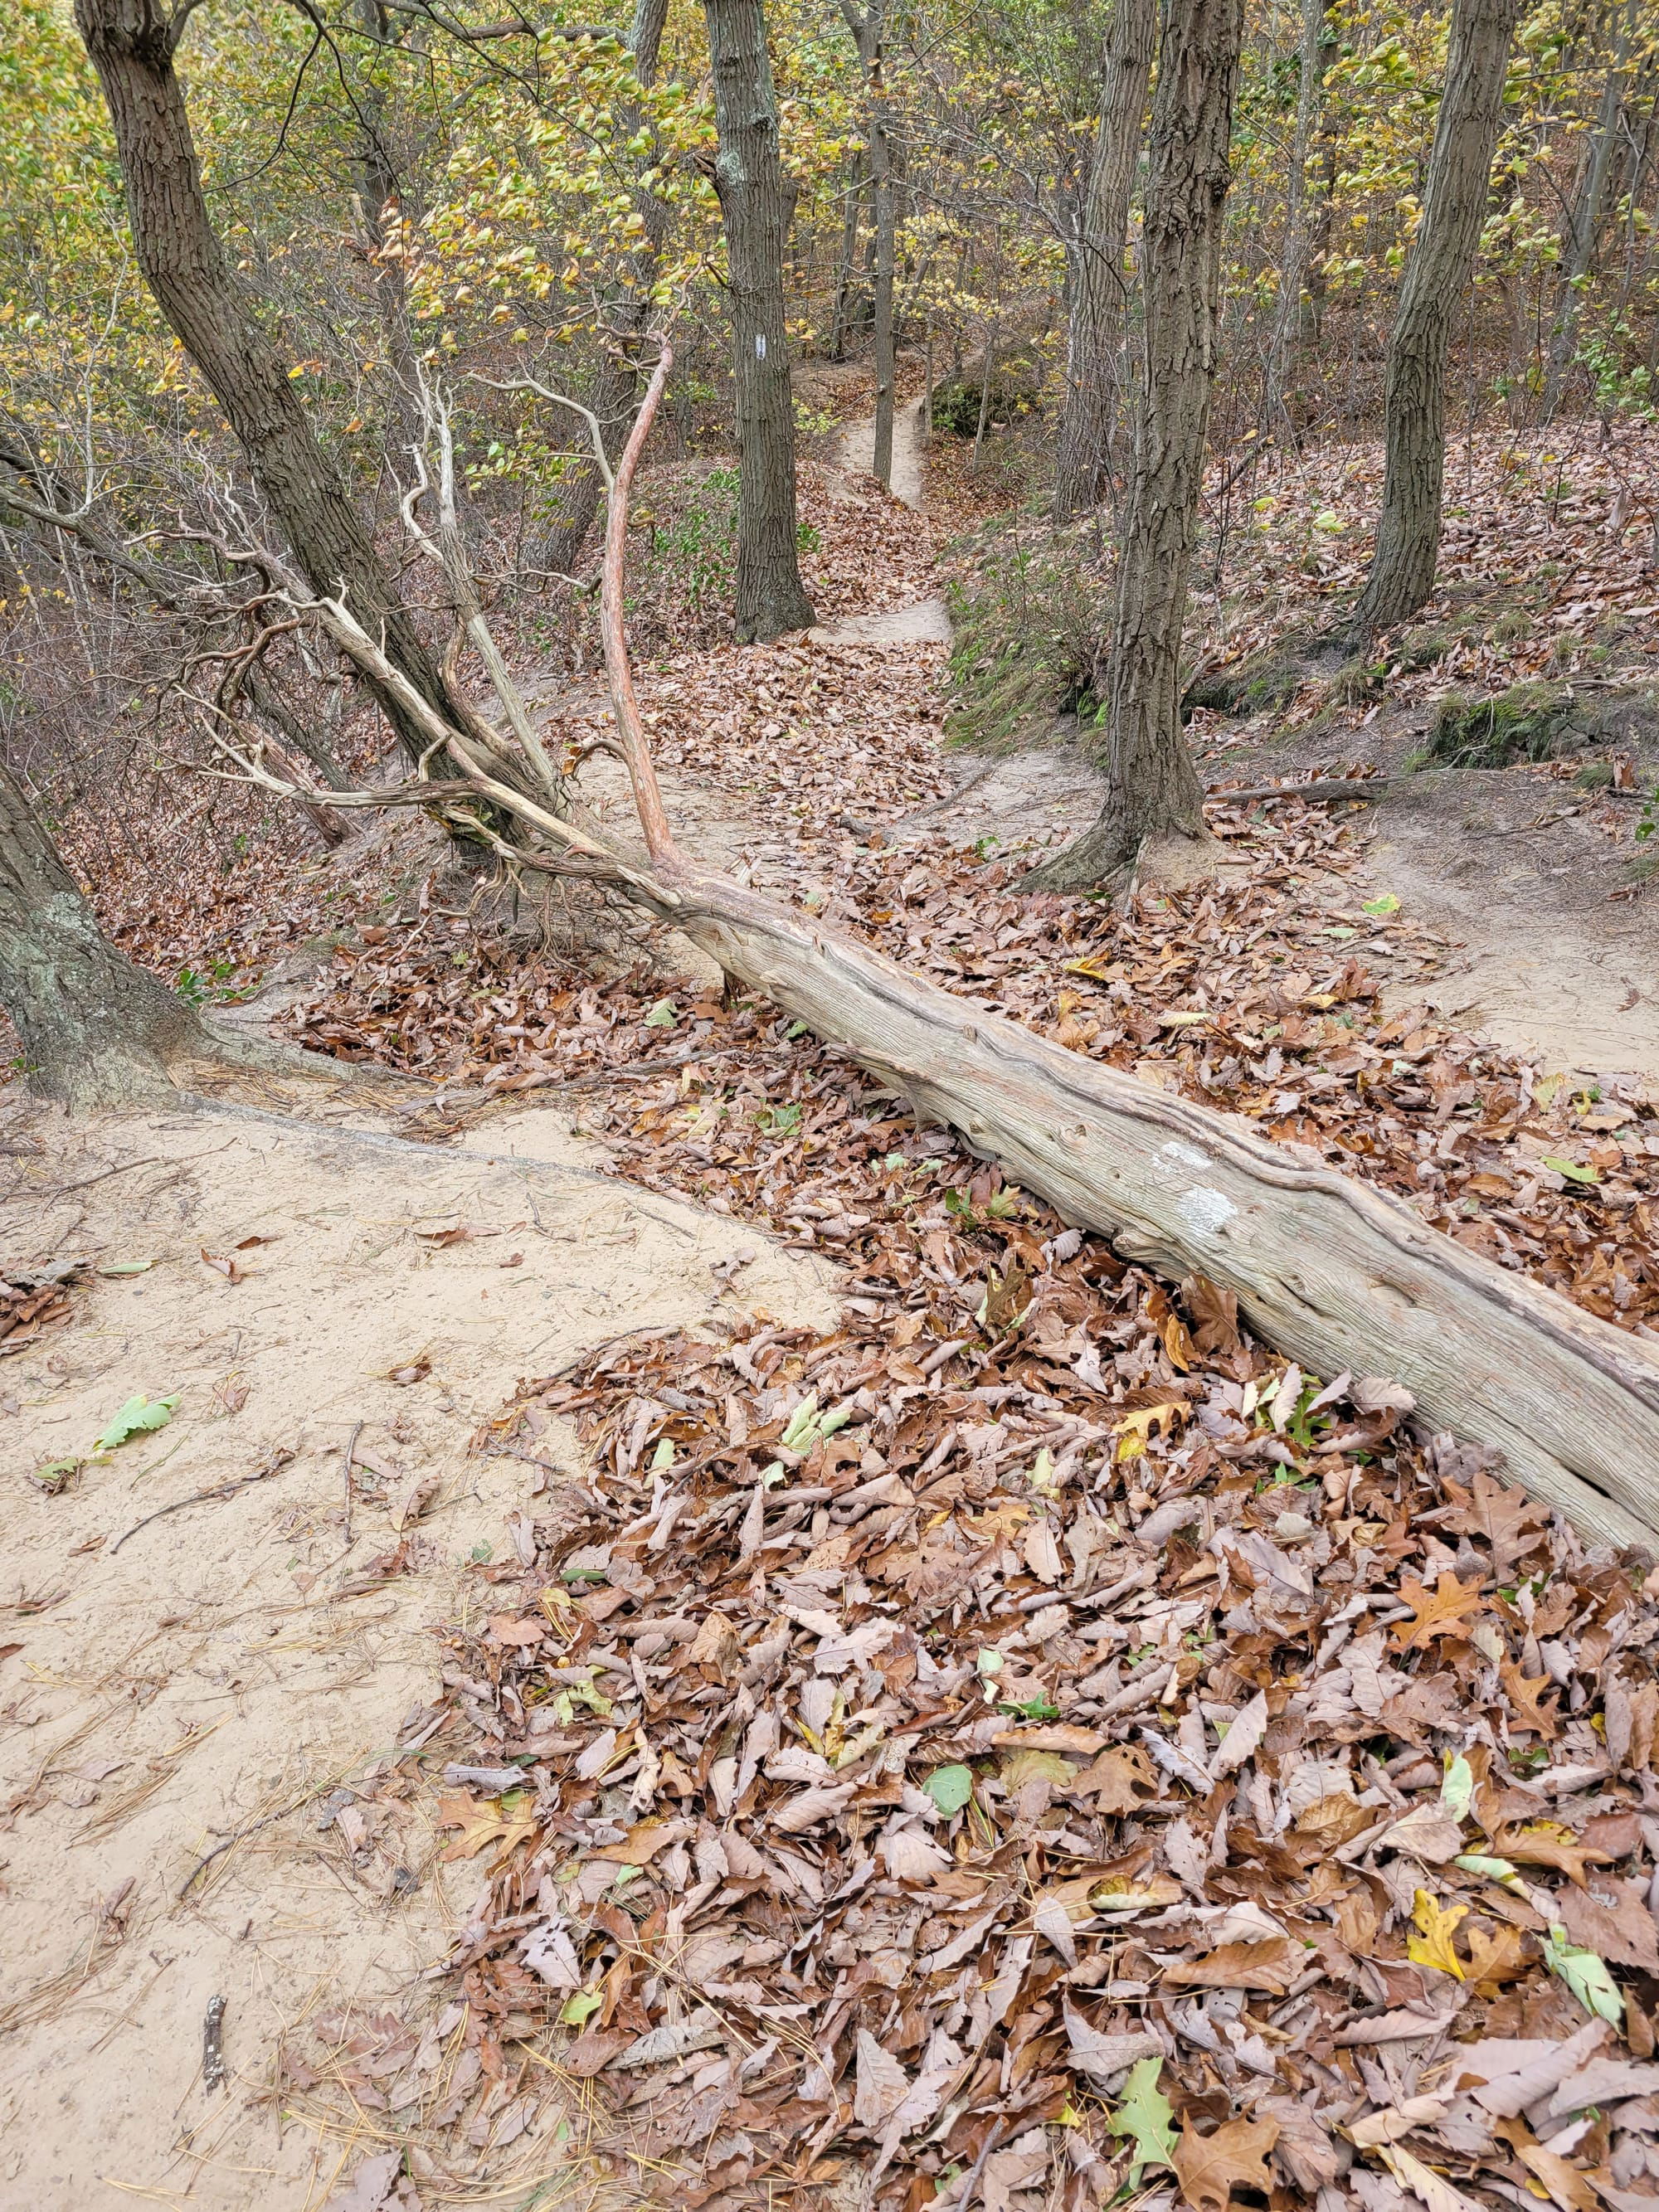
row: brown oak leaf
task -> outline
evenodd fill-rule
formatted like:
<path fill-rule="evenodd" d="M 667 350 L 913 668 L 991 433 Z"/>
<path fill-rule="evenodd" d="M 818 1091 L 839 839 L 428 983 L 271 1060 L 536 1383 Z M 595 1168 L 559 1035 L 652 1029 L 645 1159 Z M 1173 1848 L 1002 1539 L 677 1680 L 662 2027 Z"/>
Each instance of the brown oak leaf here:
<path fill-rule="evenodd" d="M 1464 1642 L 1469 1638 L 1465 1615 L 1485 1608 L 1479 1587 L 1443 1571 L 1432 1593 L 1415 1577 L 1402 1576 L 1400 1584 L 1400 1600 L 1412 1607 L 1415 1618 L 1408 1624 L 1401 1622 L 1393 1632 L 1400 1649 L 1428 1648 L 1431 1638 L 1444 1637 Z"/>

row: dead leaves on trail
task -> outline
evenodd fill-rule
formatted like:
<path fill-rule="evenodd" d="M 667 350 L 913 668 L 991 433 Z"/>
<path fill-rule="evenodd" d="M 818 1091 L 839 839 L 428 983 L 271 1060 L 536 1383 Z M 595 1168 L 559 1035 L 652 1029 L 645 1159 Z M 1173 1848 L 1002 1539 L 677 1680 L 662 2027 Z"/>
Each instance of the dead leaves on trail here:
<path fill-rule="evenodd" d="M 981 1188 L 916 1243 L 870 1240 L 842 1328 L 823 1339 L 734 1310 L 705 1332 L 617 1346 L 526 1395 L 508 1419 L 533 1437 L 574 1421 L 592 1473 L 552 1495 L 449 1639 L 446 1680 L 467 1740 L 457 1772 L 524 1777 L 505 1796 L 446 1796 L 447 1856 L 471 1856 L 484 1884 L 452 1957 L 447 2019 L 479 2066 L 460 2105 L 407 2076 L 393 2117 L 416 2129 L 442 2109 L 472 2144 L 544 2078 L 526 2053 L 586 2081 L 611 2138 L 677 2171 L 674 2195 L 694 2207 L 811 2202 L 839 2179 L 890 2212 L 930 2204 L 973 2175 L 975 2203 L 1092 2206 L 1126 2184 L 1210 2211 L 1468 2202 L 1498 2211 L 1543 2172 L 1498 2124 L 1504 2115 L 1607 2205 L 1656 2193 L 1644 2086 L 1620 2100 L 1591 2065 L 1650 2073 L 1659 1963 L 1652 1917 L 1656 1609 L 1631 1578 L 1446 1440 L 1409 1442 L 1397 1391 L 1305 1377 L 1251 1342 L 1196 1281 L 1180 1297 L 1040 1215 L 998 1222 Z M 1126 1401 L 1148 1393 L 1185 1413 L 1123 1458 Z M 1021 1270 L 1024 1314 L 1012 1330 L 975 1321 L 988 1282 Z M 1542 1740 L 1511 1680 L 1551 1687 L 1557 1734 Z M 915 1132 L 886 1139 L 908 1170 L 936 1158 Z M 966 1194 L 979 1171 L 953 1161 L 933 1188 Z"/>

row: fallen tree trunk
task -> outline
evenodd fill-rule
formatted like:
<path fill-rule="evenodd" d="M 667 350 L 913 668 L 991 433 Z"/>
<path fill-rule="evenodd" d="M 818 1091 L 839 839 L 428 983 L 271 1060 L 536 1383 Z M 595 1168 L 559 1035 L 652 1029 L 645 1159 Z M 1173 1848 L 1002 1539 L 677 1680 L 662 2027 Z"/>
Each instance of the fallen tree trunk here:
<path fill-rule="evenodd" d="M 1175 1279 L 1197 1271 L 1231 1291 L 1259 1336 L 1322 1377 L 1383 1371 L 1411 1389 L 1430 1423 L 1498 1449 L 1514 1474 L 1586 1532 L 1620 1543 L 1652 1543 L 1659 1520 L 1659 1348 L 1595 1318 L 1556 1293 L 1500 1267 L 1428 1226 L 1401 1201 L 1326 1168 L 1306 1165 L 1237 1121 L 1068 1050 L 906 972 L 884 956 L 724 878 L 690 872 L 675 878 L 674 924 L 720 963 L 886 1081 L 1075 1224 L 1107 1235 L 1120 1252 Z"/>
<path fill-rule="evenodd" d="M 600 877 L 680 930 L 721 965 L 873 1073 L 1073 1223 L 1107 1235 L 1124 1255 L 1176 1279 L 1196 1272 L 1231 1290 L 1261 1338 L 1322 1377 L 1382 1371 L 1407 1386 L 1429 1423 L 1498 1449 L 1514 1474 L 1590 1534 L 1625 1545 L 1659 1538 L 1659 1346 L 1626 1334 L 1433 1231 L 1400 1200 L 1267 1143 L 1245 1124 L 1079 1055 L 915 975 L 858 941 L 688 860 L 673 840 L 633 691 L 622 621 L 628 489 L 670 365 L 666 350 L 615 473 L 601 601 L 617 737 L 631 778 L 646 853 L 567 822 L 494 780 L 459 732 L 388 663 L 381 649 L 337 600 L 313 603 L 329 631 L 456 760 L 475 787 L 544 842 L 511 850 L 518 864 Z M 335 802 L 382 805 L 422 790 L 356 793 Z M 253 762 L 246 772 L 281 789 Z"/>

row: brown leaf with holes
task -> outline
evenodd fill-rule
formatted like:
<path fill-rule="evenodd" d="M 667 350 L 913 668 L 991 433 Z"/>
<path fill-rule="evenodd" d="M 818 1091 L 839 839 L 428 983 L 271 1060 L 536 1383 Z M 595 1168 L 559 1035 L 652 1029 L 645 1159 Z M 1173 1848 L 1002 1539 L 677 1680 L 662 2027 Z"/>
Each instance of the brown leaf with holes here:
<path fill-rule="evenodd" d="M 1251 2121 L 1240 2118 L 1227 2122 L 1207 2136 L 1200 2136 L 1191 2124 L 1182 2127 L 1173 2159 L 1184 2203 L 1194 2212 L 1226 2212 L 1233 2189 L 1244 2188 L 1265 2195 L 1272 2190 L 1273 2182 L 1267 2161 L 1279 2136 L 1279 2123 L 1272 2119 Z"/>

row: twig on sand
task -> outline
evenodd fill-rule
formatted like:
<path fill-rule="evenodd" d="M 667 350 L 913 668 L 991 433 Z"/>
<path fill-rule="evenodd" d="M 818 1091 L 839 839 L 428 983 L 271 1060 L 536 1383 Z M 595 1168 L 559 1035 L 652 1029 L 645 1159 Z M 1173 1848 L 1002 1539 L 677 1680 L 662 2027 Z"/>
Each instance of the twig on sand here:
<path fill-rule="evenodd" d="M 356 1445 L 363 1426 L 362 1419 L 359 1419 L 353 1426 L 343 1455 L 342 1468 L 343 1494 L 343 1531 L 345 1547 L 349 1552 L 354 1541 L 352 1510 L 353 1507 L 352 1469 Z"/>
<path fill-rule="evenodd" d="M 232 1832 L 198 1860 L 176 1893 L 182 1900 L 210 1865 L 240 1842 L 301 1809 L 337 1784 L 337 1778 L 315 1785 L 289 1802 Z"/>
<path fill-rule="evenodd" d="M 122 1162 L 97 1174 L 68 1184 L 58 1186 L 52 1193 L 53 1197 L 60 1197 L 73 1192 L 89 1188 L 115 1176 L 145 1165 L 162 1164 L 161 1156 L 149 1156 L 145 1158 Z"/>
<path fill-rule="evenodd" d="M 204 2026 L 203 2086 L 209 2092 L 223 2087 L 228 2078 L 222 2052 L 222 2025 L 227 1999 L 221 1994 L 216 1994 L 209 2000 Z"/>
<path fill-rule="evenodd" d="M 110 1547 L 108 1556 L 113 1556 L 129 1539 L 156 1520 L 198 1503 L 216 1501 L 252 1485 L 267 1480 L 277 1471 L 285 1460 L 276 1465 L 268 1465 L 252 1474 L 210 1489 L 201 1491 L 174 1501 L 155 1510 L 126 1530 Z"/>

